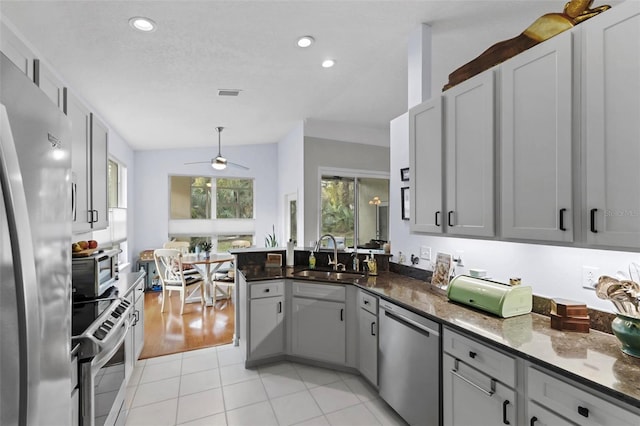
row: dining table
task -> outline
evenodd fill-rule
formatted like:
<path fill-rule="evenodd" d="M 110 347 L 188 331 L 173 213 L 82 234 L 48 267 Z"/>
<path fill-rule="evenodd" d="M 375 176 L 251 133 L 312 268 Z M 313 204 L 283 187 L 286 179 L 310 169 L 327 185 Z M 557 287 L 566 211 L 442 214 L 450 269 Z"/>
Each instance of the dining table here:
<path fill-rule="evenodd" d="M 182 260 L 183 266 L 188 265 L 192 266 L 201 276 L 205 284 L 205 301 L 207 306 L 213 306 L 217 299 L 218 293 L 222 294 L 226 299 L 230 297 L 229 293 L 216 285 L 215 274 L 224 263 L 233 262 L 234 257 L 226 254 L 210 254 L 207 258 L 202 253 L 198 254 L 189 254 L 184 256 Z M 186 299 L 185 302 L 189 303 L 201 300 L 197 294 Z"/>

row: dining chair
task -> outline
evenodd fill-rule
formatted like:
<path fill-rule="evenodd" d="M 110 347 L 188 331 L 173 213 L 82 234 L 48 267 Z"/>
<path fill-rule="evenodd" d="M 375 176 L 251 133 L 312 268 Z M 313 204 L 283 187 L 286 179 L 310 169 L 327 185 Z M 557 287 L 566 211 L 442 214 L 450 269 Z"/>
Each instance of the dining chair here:
<path fill-rule="evenodd" d="M 184 310 L 185 300 L 190 295 L 199 288 L 200 290 L 201 304 L 205 304 L 204 293 L 205 295 L 204 280 L 198 275 L 186 275 L 183 270 L 182 260 L 183 254 L 177 249 L 155 249 L 154 256 L 156 266 L 162 285 L 162 301 L 161 312 L 164 312 L 166 297 L 170 297 L 171 291 L 176 291 L 180 292 L 181 298 L 181 304 L 180 315 L 182 315 Z M 197 286 L 191 293 L 187 294 L 188 288 Z"/>
<path fill-rule="evenodd" d="M 188 254 L 190 247 L 190 243 L 186 241 L 168 241 L 163 244 L 163 249 L 176 249 L 180 251 L 184 255 Z M 183 265 L 183 271 L 185 275 L 198 274 L 198 270 L 191 265 Z"/>

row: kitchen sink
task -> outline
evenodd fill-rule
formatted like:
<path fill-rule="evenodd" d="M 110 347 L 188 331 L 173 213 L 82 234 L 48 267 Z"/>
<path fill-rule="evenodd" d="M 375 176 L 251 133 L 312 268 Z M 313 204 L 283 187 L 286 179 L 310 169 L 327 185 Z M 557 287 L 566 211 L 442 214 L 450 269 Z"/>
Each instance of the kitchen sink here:
<path fill-rule="evenodd" d="M 332 281 L 352 281 L 357 280 L 364 277 L 366 274 L 357 272 L 333 271 L 329 271 L 310 269 L 299 271 L 292 274 L 296 277 L 312 278 L 314 279 Z"/>

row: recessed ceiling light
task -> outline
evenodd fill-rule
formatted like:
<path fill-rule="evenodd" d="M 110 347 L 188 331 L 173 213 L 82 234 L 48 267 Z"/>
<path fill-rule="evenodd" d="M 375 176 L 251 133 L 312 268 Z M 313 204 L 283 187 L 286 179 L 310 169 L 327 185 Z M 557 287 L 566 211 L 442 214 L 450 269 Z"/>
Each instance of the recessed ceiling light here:
<path fill-rule="evenodd" d="M 327 59 L 322 62 L 322 67 L 326 68 L 330 68 L 334 66 L 335 64 L 335 60 L 331 59 Z"/>
<path fill-rule="evenodd" d="M 298 47 L 304 48 L 308 47 L 312 45 L 315 39 L 311 36 L 303 36 L 298 39 L 297 44 Z"/>
<path fill-rule="evenodd" d="M 156 23 L 152 20 L 145 17 L 141 17 L 133 17 L 129 19 L 129 25 L 133 28 L 139 31 L 146 32 L 152 32 L 156 30 Z"/>

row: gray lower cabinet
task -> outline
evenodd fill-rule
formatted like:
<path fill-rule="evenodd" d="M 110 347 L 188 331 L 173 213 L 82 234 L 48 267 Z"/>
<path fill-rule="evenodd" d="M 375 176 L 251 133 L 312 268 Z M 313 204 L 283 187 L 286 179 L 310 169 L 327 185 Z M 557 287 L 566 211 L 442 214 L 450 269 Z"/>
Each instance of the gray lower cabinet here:
<path fill-rule="evenodd" d="M 285 309 L 284 280 L 250 284 L 250 301 L 248 358 L 252 360 L 283 354 L 285 347 Z"/>
<path fill-rule="evenodd" d="M 366 292 L 358 290 L 358 301 L 359 305 L 358 314 L 358 364 L 360 373 L 373 385 L 377 387 L 378 381 L 378 327 L 377 306 L 378 298 Z"/>
<path fill-rule="evenodd" d="M 636 426 L 640 424 L 640 416 L 631 412 L 593 392 L 585 390 L 564 377 L 559 377 L 530 365 L 527 369 L 527 397 L 529 402 L 528 407 L 527 420 L 531 425 L 538 426 L 544 424 L 562 425 L 601 426 Z M 547 409 L 542 411 L 541 407 Z"/>
<path fill-rule="evenodd" d="M 512 357 L 445 328 L 443 334 L 443 364 L 442 371 L 443 393 L 443 425 L 448 426 L 463 426 L 472 424 L 478 426 L 493 426 L 501 424 L 517 425 L 519 413 L 517 393 L 517 360 Z"/>
<path fill-rule="evenodd" d="M 341 365 L 346 364 L 346 307 L 345 300 L 346 294 L 344 286 L 294 282 L 292 292 L 292 317 L 291 350 L 292 354 L 303 357 Z"/>

